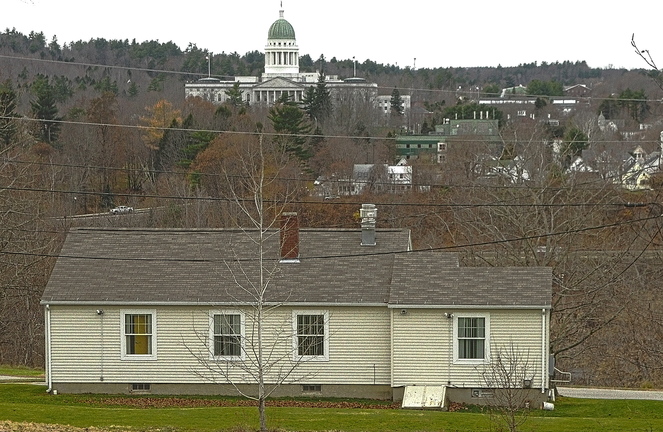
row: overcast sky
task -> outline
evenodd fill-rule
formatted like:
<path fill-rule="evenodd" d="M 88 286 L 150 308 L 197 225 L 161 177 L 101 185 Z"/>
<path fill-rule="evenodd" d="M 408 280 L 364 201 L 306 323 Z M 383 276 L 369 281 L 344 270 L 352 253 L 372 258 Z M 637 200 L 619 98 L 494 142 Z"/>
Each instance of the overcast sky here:
<path fill-rule="evenodd" d="M 150 0 L 2 0 L 0 19 L 1 31 L 14 28 L 27 35 L 32 31 L 43 32 L 49 43 L 55 35 L 60 44 L 92 38 L 171 41 L 184 49 L 191 43 L 215 53 L 263 51 L 270 25 L 278 18 L 281 3 L 287 20 L 293 25 L 301 55 L 308 54 L 315 60 L 323 53 L 327 60 L 356 58 L 359 63 L 369 59 L 379 63 L 420 68 L 490 66 L 516 66 L 521 63 L 566 61 L 586 61 L 590 67 L 640 68 L 646 66 L 629 44 L 633 33 L 640 48 L 649 50 L 663 68 L 663 47 L 657 2 L 635 0 L 620 2 L 592 2 L 585 0 L 559 0 L 547 2 L 534 2 L 522 0 L 479 0 L 447 1 L 427 0 L 383 1 L 351 0 L 316 1 L 306 0 L 202 0 L 187 2 L 173 2 Z"/>

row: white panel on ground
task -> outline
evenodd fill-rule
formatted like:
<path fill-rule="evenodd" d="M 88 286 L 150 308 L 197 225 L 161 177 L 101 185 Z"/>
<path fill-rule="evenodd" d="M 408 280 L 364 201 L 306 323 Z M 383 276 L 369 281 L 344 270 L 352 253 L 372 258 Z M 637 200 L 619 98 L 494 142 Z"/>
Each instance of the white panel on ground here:
<path fill-rule="evenodd" d="M 446 386 L 406 386 L 405 389 L 402 404 L 402 408 L 443 408 L 446 398 L 445 394 L 446 390 Z"/>

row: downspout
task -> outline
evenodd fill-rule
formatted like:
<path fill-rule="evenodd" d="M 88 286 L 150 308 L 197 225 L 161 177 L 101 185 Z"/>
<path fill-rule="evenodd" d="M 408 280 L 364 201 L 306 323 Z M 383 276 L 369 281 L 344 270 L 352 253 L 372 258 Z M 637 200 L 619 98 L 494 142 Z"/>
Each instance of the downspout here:
<path fill-rule="evenodd" d="M 546 319 L 547 315 L 545 307 L 542 310 L 542 327 L 541 325 L 542 343 L 541 351 L 542 359 L 542 367 L 541 374 L 542 372 L 541 383 L 541 393 L 545 393 L 547 385 L 548 367 L 547 363 L 548 359 L 546 347 L 547 346 L 546 327 Z"/>
<path fill-rule="evenodd" d="M 47 393 L 51 393 L 52 389 L 52 364 L 51 341 L 51 314 L 50 305 L 46 303 L 45 308 L 45 329 L 46 361 L 46 365 Z"/>

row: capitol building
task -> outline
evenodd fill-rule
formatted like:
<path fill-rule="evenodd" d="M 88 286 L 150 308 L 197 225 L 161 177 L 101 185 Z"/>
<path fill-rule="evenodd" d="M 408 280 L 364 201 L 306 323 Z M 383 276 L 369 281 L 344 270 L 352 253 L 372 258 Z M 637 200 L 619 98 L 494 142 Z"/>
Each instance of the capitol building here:
<path fill-rule="evenodd" d="M 280 9 L 279 18 L 269 27 L 267 43 L 264 49 L 265 59 L 265 68 L 261 76 L 239 76 L 220 79 L 211 76 L 185 84 L 185 97 L 200 97 L 216 104 L 223 104 L 228 98 L 227 91 L 238 85 L 242 98 L 247 105 L 272 105 L 286 93 L 291 101 L 301 103 L 308 88 L 315 86 L 320 77 L 320 72 L 300 72 L 299 63 L 299 52 L 293 27 L 284 17 L 284 12 Z M 325 77 L 326 86 L 330 93 L 333 103 L 369 104 L 388 114 L 390 108 L 390 95 L 379 96 L 377 83 L 368 83 L 364 78 L 354 76 L 341 80 L 337 75 L 329 75 Z M 402 95 L 405 110 L 409 110 L 410 100 L 408 95 Z"/>

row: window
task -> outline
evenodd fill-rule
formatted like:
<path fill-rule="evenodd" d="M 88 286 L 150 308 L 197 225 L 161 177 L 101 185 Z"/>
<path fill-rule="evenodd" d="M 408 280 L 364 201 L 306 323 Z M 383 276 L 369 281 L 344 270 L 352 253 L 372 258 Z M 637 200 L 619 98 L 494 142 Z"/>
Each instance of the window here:
<path fill-rule="evenodd" d="M 302 385 L 302 393 L 321 393 L 322 389 L 320 384 L 306 384 Z"/>
<path fill-rule="evenodd" d="M 151 388 L 151 384 L 147 383 L 135 383 L 131 384 L 131 390 L 129 390 L 133 393 L 145 393 L 150 392 Z"/>
<path fill-rule="evenodd" d="M 212 321 L 211 326 L 211 340 L 213 344 L 211 348 L 211 353 L 214 358 L 218 358 L 230 360 L 240 360 L 243 356 L 243 315 L 237 311 L 225 311 L 221 312 L 216 312 L 211 314 Z"/>
<path fill-rule="evenodd" d="M 324 361 L 328 360 L 328 313 L 325 311 L 293 311 L 293 317 L 294 331 L 295 335 L 294 339 L 295 357 L 298 360 L 319 360 Z"/>
<path fill-rule="evenodd" d="M 458 363 L 482 363 L 489 359 L 489 315 L 485 314 L 474 314 L 472 315 L 462 315 L 454 317 L 454 361 Z"/>
<path fill-rule="evenodd" d="M 122 325 L 122 346 L 121 359 L 152 360 L 156 359 L 156 346 L 155 342 L 156 336 L 155 328 L 156 324 L 156 314 L 154 310 L 126 310 L 121 312 Z"/>

